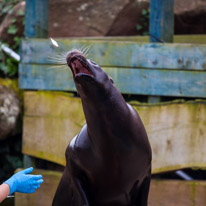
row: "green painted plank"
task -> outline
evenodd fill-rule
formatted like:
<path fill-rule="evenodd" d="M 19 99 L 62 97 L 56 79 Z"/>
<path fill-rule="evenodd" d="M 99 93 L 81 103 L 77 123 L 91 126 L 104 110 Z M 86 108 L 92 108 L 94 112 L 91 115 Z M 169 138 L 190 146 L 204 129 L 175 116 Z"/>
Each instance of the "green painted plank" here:
<path fill-rule="evenodd" d="M 74 48 L 80 49 L 90 47 L 88 53 L 88 57 L 97 62 L 99 65 L 107 67 L 132 67 L 136 68 L 140 67 L 147 68 L 180 69 L 191 70 L 206 70 L 206 45 L 180 44 L 167 44 L 147 43 L 143 43 L 112 41 L 106 41 L 100 40 L 96 41 L 78 40 L 72 40 L 66 39 L 58 41 L 60 48 L 53 47 L 51 41 L 47 39 L 25 39 L 21 45 L 21 63 L 48 64 L 54 64 L 58 61 L 55 60 L 51 61 L 51 58 L 57 58 L 59 54 L 61 58 L 65 59 L 65 55 L 61 55 L 62 52 L 66 52 Z"/>
<path fill-rule="evenodd" d="M 49 8 L 48 0 L 26 0 L 25 25 L 25 36 L 30 38 L 32 37 L 43 38 L 48 37 L 48 6 Z"/>
<path fill-rule="evenodd" d="M 173 42 L 174 26 L 174 0 L 151 0 L 150 3 L 150 25 L 149 30 L 150 34 L 151 34 L 159 39 L 160 39 L 165 42 Z M 158 42 L 157 39 L 156 39 L 151 36 L 150 39 L 151 42 Z"/>
<path fill-rule="evenodd" d="M 155 69 L 151 69 L 119 68 L 114 68 L 106 67 L 103 68 L 108 75 L 112 77 L 116 86 L 120 91 L 122 93 L 130 94 L 151 95 L 169 96 L 196 97 L 206 97 L 206 72 L 202 71 L 183 71 L 171 70 Z M 20 76 L 20 88 L 24 89 L 35 90 L 54 90 L 71 91 L 75 91 L 75 87 L 73 81 L 73 77 L 71 71 L 66 66 L 64 67 L 51 68 L 51 65 L 40 65 L 20 64 L 19 68 Z"/>

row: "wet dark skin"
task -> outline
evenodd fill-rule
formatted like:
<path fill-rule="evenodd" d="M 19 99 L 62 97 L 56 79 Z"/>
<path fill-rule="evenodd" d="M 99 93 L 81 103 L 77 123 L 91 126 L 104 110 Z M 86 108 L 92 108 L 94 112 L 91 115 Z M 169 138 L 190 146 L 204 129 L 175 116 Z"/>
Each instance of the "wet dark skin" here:
<path fill-rule="evenodd" d="M 97 206 L 146 206 L 148 197 L 151 175 L 151 149 L 145 129 L 141 120 L 137 112 L 130 105 L 126 103 L 122 96 L 106 73 L 95 63 L 85 58 L 83 54 L 77 50 L 73 50 L 67 54 L 66 60 L 68 65 L 71 69 L 76 87 L 81 99 L 86 121 L 86 123 L 78 135 L 73 138 L 66 150 L 66 166 L 55 195 L 53 202 L 53 206 L 80 206 L 84 205 Z"/>

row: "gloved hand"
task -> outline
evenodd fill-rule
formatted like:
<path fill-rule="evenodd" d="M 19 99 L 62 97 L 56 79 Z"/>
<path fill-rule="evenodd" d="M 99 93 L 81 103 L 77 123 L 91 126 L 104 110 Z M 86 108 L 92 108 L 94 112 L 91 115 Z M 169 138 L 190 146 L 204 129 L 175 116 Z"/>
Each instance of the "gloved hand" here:
<path fill-rule="evenodd" d="M 15 174 L 10 178 L 6 181 L 4 183 L 8 184 L 10 188 L 10 196 L 13 192 L 30 193 L 34 193 L 37 188 L 39 188 L 41 183 L 43 182 L 42 175 L 28 175 L 28 173 L 32 172 L 33 168 L 34 167 L 30 167 Z"/>

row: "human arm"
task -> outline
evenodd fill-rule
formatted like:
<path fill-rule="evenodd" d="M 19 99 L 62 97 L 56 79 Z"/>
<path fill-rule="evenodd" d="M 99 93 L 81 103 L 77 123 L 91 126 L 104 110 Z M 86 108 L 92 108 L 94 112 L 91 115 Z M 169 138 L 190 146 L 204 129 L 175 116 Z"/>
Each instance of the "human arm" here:
<path fill-rule="evenodd" d="M 33 169 L 34 168 L 30 167 L 15 174 L 10 178 L 6 181 L 4 183 L 8 185 L 10 190 L 9 194 L 12 194 L 13 192 L 30 193 L 34 193 L 36 189 L 40 187 L 40 184 L 43 182 L 42 175 L 33 175 L 29 174 Z"/>
<path fill-rule="evenodd" d="M 10 191 L 9 185 L 4 183 L 1 185 L 0 186 L 0 203 L 9 195 Z"/>

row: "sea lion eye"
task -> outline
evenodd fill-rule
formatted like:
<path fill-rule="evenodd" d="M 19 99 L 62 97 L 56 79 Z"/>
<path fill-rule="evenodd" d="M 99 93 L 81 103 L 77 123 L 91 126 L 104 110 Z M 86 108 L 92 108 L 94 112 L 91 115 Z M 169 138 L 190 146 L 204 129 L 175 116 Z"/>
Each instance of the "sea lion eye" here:
<path fill-rule="evenodd" d="M 113 83 L 114 83 L 113 79 L 109 76 L 110 81 Z"/>

